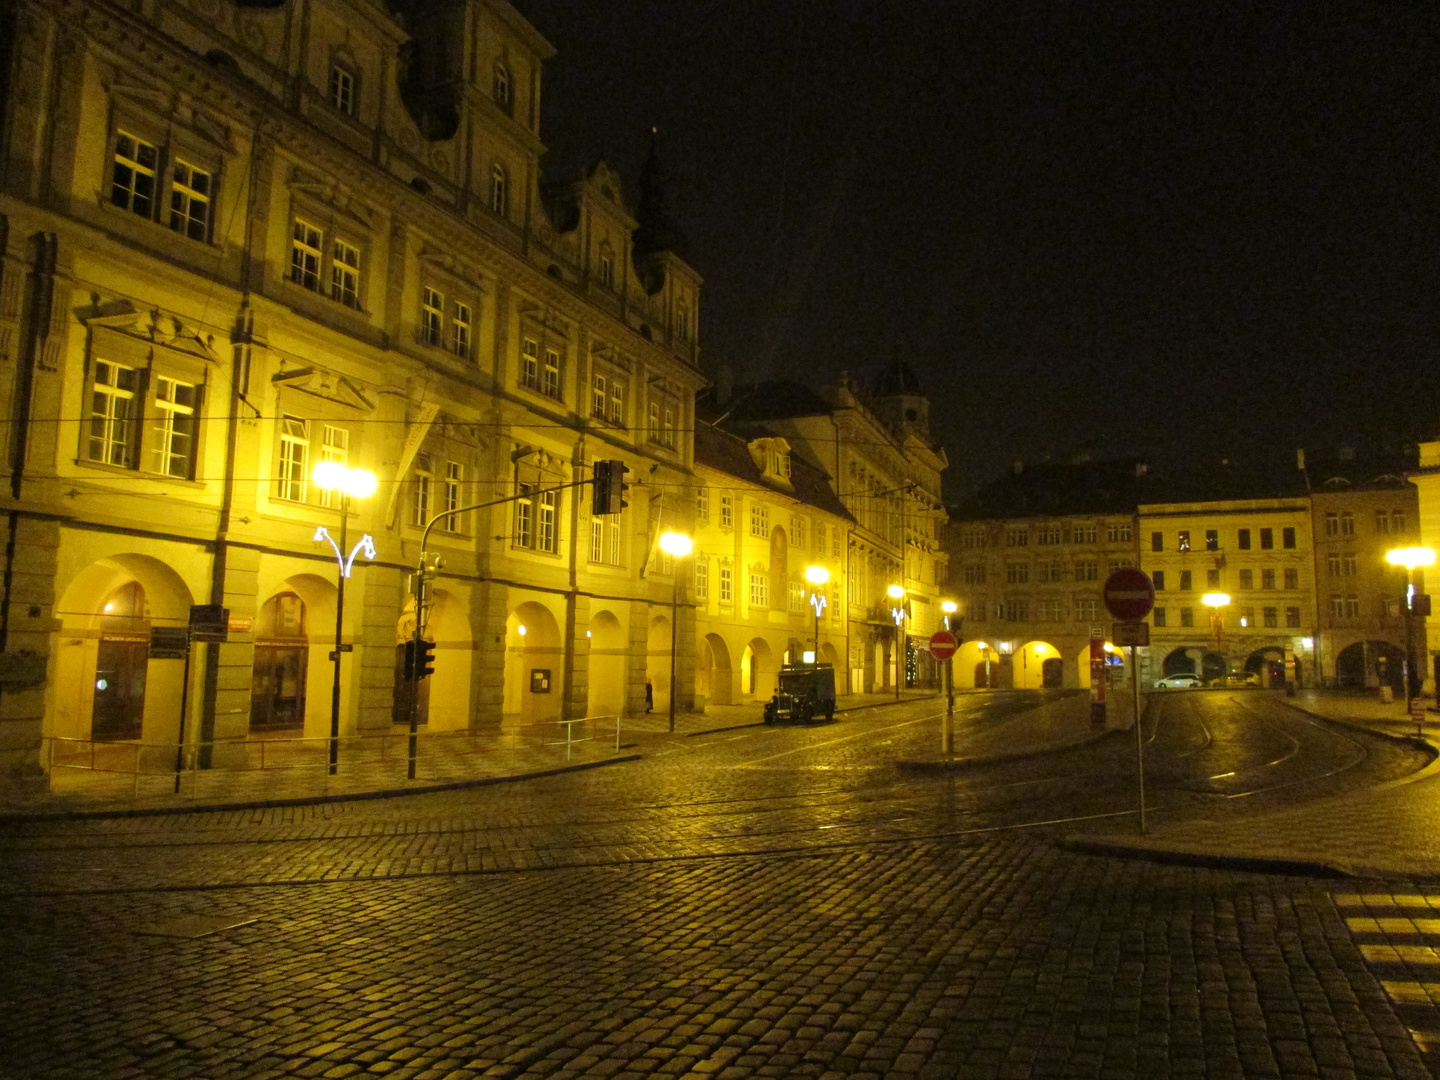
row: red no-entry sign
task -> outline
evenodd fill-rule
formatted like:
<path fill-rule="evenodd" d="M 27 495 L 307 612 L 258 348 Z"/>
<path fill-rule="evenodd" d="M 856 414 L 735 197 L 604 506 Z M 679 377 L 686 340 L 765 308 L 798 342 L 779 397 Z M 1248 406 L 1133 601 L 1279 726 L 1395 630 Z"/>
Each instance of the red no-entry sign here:
<path fill-rule="evenodd" d="M 937 660 L 945 660 L 953 656 L 958 646 L 956 637 L 950 632 L 942 630 L 934 633 L 930 639 L 928 649 Z"/>
<path fill-rule="evenodd" d="M 1112 616 L 1122 621 L 1135 621 L 1144 618 L 1153 608 L 1155 595 L 1153 585 L 1149 577 L 1137 568 L 1123 567 L 1113 572 L 1106 580 L 1103 591 L 1105 605 Z"/>

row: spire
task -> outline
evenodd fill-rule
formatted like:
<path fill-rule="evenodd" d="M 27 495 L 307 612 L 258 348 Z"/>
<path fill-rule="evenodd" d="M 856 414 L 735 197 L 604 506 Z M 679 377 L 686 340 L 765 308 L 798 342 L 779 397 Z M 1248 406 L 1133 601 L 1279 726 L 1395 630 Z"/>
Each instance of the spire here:
<path fill-rule="evenodd" d="M 672 252 L 682 256 L 686 243 L 684 236 L 669 214 L 665 187 L 666 177 L 658 149 L 658 128 L 652 127 L 649 151 L 639 179 L 639 200 L 635 215 L 638 225 L 634 235 L 634 254 L 638 257 L 662 251 Z"/>

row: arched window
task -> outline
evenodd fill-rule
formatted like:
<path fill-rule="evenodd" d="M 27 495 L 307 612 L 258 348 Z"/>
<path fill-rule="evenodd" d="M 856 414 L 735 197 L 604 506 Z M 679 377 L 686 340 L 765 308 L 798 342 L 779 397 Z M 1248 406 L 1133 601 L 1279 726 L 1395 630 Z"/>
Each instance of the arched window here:
<path fill-rule="evenodd" d="M 511 77 L 507 66 L 502 61 L 496 61 L 493 72 L 493 99 L 504 111 L 509 112 L 511 105 Z"/>
<path fill-rule="evenodd" d="M 100 622 L 101 634 L 97 649 L 92 712 L 92 738 L 99 740 L 141 739 L 149 652 L 149 625 L 144 591 L 138 582 L 133 581 L 111 593 L 102 607 Z"/>
<path fill-rule="evenodd" d="M 306 608 L 300 597 L 291 591 L 274 596 L 262 606 L 255 623 L 255 648 L 253 665 L 250 728 L 253 733 L 303 731 L 309 646 Z"/>
<path fill-rule="evenodd" d="M 507 216 L 508 208 L 508 176 L 503 166 L 497 163 L 492 165 L 491 182 L 491 196 L 490 205 L 493 212 L 501 216 Z"/>

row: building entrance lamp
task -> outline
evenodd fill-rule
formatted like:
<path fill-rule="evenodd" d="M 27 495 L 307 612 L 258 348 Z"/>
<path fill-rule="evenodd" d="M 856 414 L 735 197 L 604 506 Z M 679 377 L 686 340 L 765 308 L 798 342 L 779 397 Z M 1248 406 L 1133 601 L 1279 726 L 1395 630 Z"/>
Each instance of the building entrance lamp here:
<path fill-rule="evenodd" d="M 1212 626 L 1215 634 L 1217 652 L 1223 657 L 1223 640 L 1224 608 L 1230 604 L 1231 600 L 1229 595 L 1221 592 L 1205 593 L 1201 598 L 1201 603 L 1210 609 Z M 1225 666 L 1228 673 L 1228 660 Z M 1203 675 L 1203 661 L 1202 663 L 1202 677 Z"/>
<path fill-rule="evenodd" d="M 339 494 L 340 536 L 338 543 L 323 525 L 314 532 L 313 542 L 328 542 L 334 553 L 338 568 L 336 611 L 335 648 L 331 655 L 334 666 L 331 701 L 331 717 L 328 756 L 328 774 L 335 775 L 338 769 L 338 754 L 342 656 L 354 647 L 342 643 L 345 586 L 357 554 L 363 552 L 367 559 L 375 559 L 376 553 L 372 537 L 367 533 L 346 553 L 348 520 L 351 498 L 368 498 L 376 490 L 377 482 L 375 475 L 363 469 L 351 469 L 339 462 L 329 461 L 318 463 L 312 474 L 313 483 L 323 490 Z"/>
<path fill-rule="evenodd" d="M 814 663 L 818 668 L 820 653 L 820 619 L 828 603 L 821 587 L 829 581 L 829 571 L 824 567 L 812 564 L 804 572 L 804 578 L 810 586 L 809 602 L 814 612 L 815 620 L 814 649 Z"/>
<path fill-rule="evenodd" d="M 891 603 L 891 612 L 896 628 L 896 659 L 895 663 L 896 677 L 895 685 L 896 699 L 900 698 L 904 670 L 903 666 L 908 648 L 908 636 L 904 630 L 905 608 L 905 589 L 899 584 L 887 587 L 887 594 Z"/>
<path fill-rule="evenodd" d="M 676 665 L 678 649 L 678 610 L 679 560 L 693 552 L 693 539 L 688 535 L 673 531 L 666 531 L 658 539 L 659 548 L 672 558 L 672 630 L 668 714 L 668 729 L 672 734 L 675 730 L 676 702 Z"/>
<path fill-rule="evenodd" d="M 1404 568 L 1406 573 L 1405 588 L 1402 597 L 1405 622 L 1406 652 L 1406 668 L 1405 677 L 1407 712 L 1423 681 L 1419 671 L 1415 649 L 1415 616 L 1427 617 L 1430 613 L 1428 595 L 1418 594 L 1415 571 L 1420 568 L 1434 565 L 1436 558 L 1435 549 L 1427 547 L 1396 548 L 1388 552 L 1385 558 L 1389 564 Z"/>

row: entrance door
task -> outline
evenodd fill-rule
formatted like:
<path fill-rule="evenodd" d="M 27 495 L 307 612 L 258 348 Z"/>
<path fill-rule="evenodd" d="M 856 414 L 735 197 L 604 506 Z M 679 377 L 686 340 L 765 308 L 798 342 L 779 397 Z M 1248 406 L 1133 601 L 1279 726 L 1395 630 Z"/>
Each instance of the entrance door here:
<path fill-rule="evenodd" d="M 254 659 L 250 725 L 252 731 L 273 732 L 303 729 L 305 713 L 305 691 L 309 646 L 288 644 L 256 644 Z"/>
<path fill-rule="evenodd" d="M 1063 684 L 1063 662 L 1061 658 L 1053 657 L 1045 659 L 1042 663 L 1042 688 L 1060 688 Z"/>
<path fill-rule="evenodd" d="M 101 638 L 98 647 L 92 717 L 92 737 L 97 740 L 140 739 L 142 731 L 149 640 L 106 636 Z"/>

